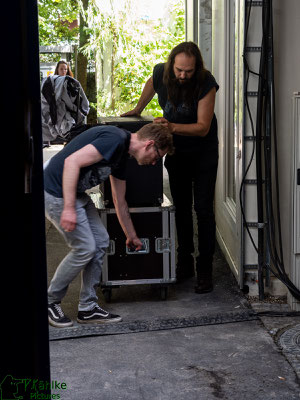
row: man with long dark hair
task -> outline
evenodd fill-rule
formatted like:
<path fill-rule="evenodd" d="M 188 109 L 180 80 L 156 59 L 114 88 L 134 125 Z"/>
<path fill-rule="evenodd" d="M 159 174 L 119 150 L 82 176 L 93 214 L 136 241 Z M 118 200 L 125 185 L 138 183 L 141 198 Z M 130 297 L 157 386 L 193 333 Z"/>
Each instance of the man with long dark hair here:
<path fill-rule="evenodd" d="M 198 246 L 199 254 L 196 260 L 197 282 L 195 289 L 196 293 L 206 293 L 212 291 L 213 287 L 212 276 L 212 265 L 215 246 L 215 221 L 213 207 L 214 193 L 218 162 L 217 120 L 214 112 L 215 96 L 219 86 L 210 72 L 205 69 L 201 53 L 197 45 L 192 42 L 183 42 L 172 50 L 166 63 L 158 64 L 153 68 L 153 75 L 146 83 L 140 98 L 135 108 L 121 116 L 139 115 L 157 92 L 160 106 L 163 110 L 163 117 L 156 118 L 154 122 L 165 124 L 173 135 L 175 154 L 166 156 L 165 165 L 169 173 L 170 189 L 176 210 L 175 215 L 178 241 L 176 274 L 178 282 L 194 276 L 194 238 L 192 208 L 193 203 L 197 218 L 198 228 Z"/>

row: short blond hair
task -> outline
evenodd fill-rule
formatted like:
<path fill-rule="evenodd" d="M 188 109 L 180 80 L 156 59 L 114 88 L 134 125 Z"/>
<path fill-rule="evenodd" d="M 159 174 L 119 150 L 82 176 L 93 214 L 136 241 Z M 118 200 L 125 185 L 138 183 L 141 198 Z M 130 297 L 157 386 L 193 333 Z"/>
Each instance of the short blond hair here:
<path fill-rule="evenodd" d="M 173 137 L 168 128 L 160 123 L 150 123 L 145 125 L 140 129 L 136 132 L 137 136 L 140 140 L 154 140 L 158 148 L 165 151 L 166 149 L 168 154 L 173 154 L 174 152 L 173 141 Z"/>

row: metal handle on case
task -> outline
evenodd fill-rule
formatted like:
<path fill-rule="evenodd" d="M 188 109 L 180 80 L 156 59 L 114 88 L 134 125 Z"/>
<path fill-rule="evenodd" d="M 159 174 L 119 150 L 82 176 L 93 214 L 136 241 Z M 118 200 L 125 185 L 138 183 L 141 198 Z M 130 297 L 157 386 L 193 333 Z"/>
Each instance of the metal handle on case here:
<path fill-rule="evenodd" d="M 126 254 L 130 255 L 137 254 L 149 254 L 149 239 L 147 238 L 140 238 L 140 239 L 142 243 L 142 247 L 141 249 L 137 251 L 134 249 L 128 248 L 126 245 Z"/>
<path fill-rule="evenodd" d="M 109 242 L 109 246 L 106 251 L 107 255 L 114 255 L 115 253 L 115 242 L 114 240 L 110 240 Z"/>
<path fill-rule="evenodd" d="M 167 238 L 156 238 L 155 243 L 155 251 L 158 253 L 167 253 L 171 252 L 171 239 Z"/>

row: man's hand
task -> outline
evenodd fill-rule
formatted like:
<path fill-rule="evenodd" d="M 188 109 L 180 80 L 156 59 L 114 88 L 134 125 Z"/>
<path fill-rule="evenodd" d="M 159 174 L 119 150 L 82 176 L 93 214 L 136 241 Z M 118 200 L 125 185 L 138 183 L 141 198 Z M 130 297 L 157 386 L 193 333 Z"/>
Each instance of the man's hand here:
<path fill-rule="evenodd" d="M 142 247 L 142 243 L 137 236 L 135 229 L 132 222 L 129 210 L 128 205 L 125 198 L 126 188 L 126 181 L 117 178 L 110 175 L 111 188 L 112 192 L 112 196 L 116 211 L 118 219 L 127 239 L 126 242 L 126 246 L 129 248 L 133 248 L 136 250 L 140 250 Z"/>
<path fill-rule="evenodd" d="M 126 246 L 129 248 L 133 248 L 136 252 L 137 251 L 141 249 L 143 245 L 139 238 L 135 237 L 136 238 L 127 238 L 126 242 Z"/>
<path fill-rule="evenodd" d="M 134 109 L 125 113 L 122 114 L 121 117 L 132 116 L 140 116 L 142 111 L 143 111 L 149 102 L 151 101 L 155 94 L 155 91 L 153 85 L 153 80 L 152 75 L 147 81 L 143 89 L 142 93 L 138 102 Z"/>
<path fill-rule="evenodd" d="M 173 124 L 169 122 L 166 118 L 162 117 L 156 117 L 153 122 L 155 123 L 159 123 L 168 128 L 169 132 L 172 133 L 173 133 Z"/>
<path fill-rule="evenodd" d="M 66 209 L 64 208 L 61 215 L 60 224 L 61 226 L 65 232 L 70 232 L 74 230 L 76 226 L 77 217 L 75 208 L 70 208 Z"/>
<path fill-rule="evenodd" d="M 132 110 L 127 112 L 120 115 L 122 117 L 136 116 L 138 117 L 142 114 L 135 109 Z"/>

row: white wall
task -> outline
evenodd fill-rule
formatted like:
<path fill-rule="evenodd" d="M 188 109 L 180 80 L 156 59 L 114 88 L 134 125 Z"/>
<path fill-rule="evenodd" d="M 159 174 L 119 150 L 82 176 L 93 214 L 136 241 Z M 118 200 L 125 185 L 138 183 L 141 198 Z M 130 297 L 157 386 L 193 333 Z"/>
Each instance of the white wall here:
<path fill-rule="evenodd" d="M 284 257 L 286 271 L 290 272 L 293 260 L 291 256 L 293 249 L 292 245 L 293 241 L 291 228 L 293 187 L 291 178 L 293 173 L 293 140 L 292 117 L 292 96 L 295 91 L 300 91 L 300 50 L 299 46 L 300 36 L 300 4 L 299 0 L 273 0 L 274 38 L 274 44 L 276 111 L 276 118 L 278 141 L 278 151 L 280 194 L 281 198 L 280 207 L 281 216 Z"/>
<path fill-rule="evenodd" d="M 295 91 L 300 91 L 300 53 L 299 49 L 300 31 L 300 4 L 299 0 L 287 0 L 283 2 L 279 0 L 273 1 L 274 34 L 275 78 L 276 110 L 276 120 L 278 140 L 278 147 L 280 192 L 281 198 L 280 208 L 282 220 L 282 232 L 284 248 L 285 262 L 288 270 L 290 262 L 290 256 L 292 243 L 291 232 L 291 199 L 293 190 L 291 185 L 293 144 L 292 117 L 292 96 Z"/>
<path fill-rule="evenodd" d="M 292 114 L 292 97 L 294 92 L 300 92 L 300 0 L 273 0 L 274 40 L 275 85 L 276 103 L 276 115 L 278 143 L 278 152 L 281 220 L 284 256 L 286 271 L 290 273 L 295 262 L 292 253 L 293 249 L 292 222 L 292 210 L 293 188 L 292 182 L 293 168 L 293 137 Z M 229 213 L 224 212 L 225 199 L 223 194 L 226 181 L 226 143 L 229 113 L 227 97 L 229 88 L 226 67 L 229 55 L 228 41 L 226 37 L 228 33 L 228 29 L 225 24 L 226 14 L 226 7 L 232 3 L 222 0 L 212 0 L 213 15 L 212 32 L 212 71 L 220 85 L 220 89 L 217 96 L 216 105 L 216 112 L 219 124 L 220 156 L 220 164 L 216 192 L 216 216 L 219 233 L 219 241 L 223 241 L 223 249 L 233 271 L 238 275 L 237 269 L 239 248 L 240 244 L 237 229 L 234 229 L 234 224 L 229 221 Z M 256 21 L 262 11 L 253 7 L 255 25 L 249 25 L 254 29 L 250 33 L 251 39 L 249 46 L 260 46 L 256 39 L 260 42 L 261 32 L 255 24 L 261 21 Z M 296 268 L 300 268 L 300 256 L 296 262 Z M 248 90 L 256 90 L 253 85 Z M 252 196 L 254 206 L 256 196 Z M 255 217 L 248 219 L 255 221 Z M 256 178 L 252 175 L 247 178 Z M 244 158 L 246 153 L 242 152 Z M 250 263 L 245 260 L 246 264 Z"/>

